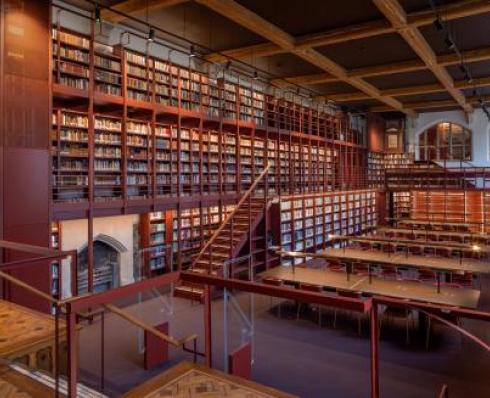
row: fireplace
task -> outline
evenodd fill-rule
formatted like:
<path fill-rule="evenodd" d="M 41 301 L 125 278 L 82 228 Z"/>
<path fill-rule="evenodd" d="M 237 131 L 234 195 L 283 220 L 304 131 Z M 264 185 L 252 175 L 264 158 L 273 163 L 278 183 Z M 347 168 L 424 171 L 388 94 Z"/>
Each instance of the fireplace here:
<path fill-rule="evenodd" d="M 110 236 L 99 234 L 94 238 L 93 249 L 94 259 L 93 282 L 93 292 L 99 292 L 118 287 L 120 283 L 121 254 L 128 251 L 120 242 Z M 78 289 L 78 294 L 88 292 L 88 273 L 87 244 L 78 252 L 78 271 L 77 275 Z"/>

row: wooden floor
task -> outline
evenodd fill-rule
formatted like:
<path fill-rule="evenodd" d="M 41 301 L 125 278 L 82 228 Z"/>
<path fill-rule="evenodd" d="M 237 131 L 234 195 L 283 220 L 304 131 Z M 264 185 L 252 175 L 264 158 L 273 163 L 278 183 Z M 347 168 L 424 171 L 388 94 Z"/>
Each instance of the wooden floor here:
<path fill-rule="evenodd" d="M 201 365 L 183 362 L 158 375 L 125 394 L 123 398 L 203 398 L 208 397 L 225 398 L 270 398 L 274 397 L 283 398 L 294 398 L 294 396 L 241 378 L 232 376 L 209 368 Z"/>
<path fill-rule="evenodd" d="M 279 279 L 292 284 L 304 283 L 322 286 L 327 288 L 354 291 L 369 294 L 421 301 L 445 305 L 472 308 L 477 308 L 480 295 L 480 290 L 465 288 L 455 288 L 442 286 L 439 294 L 436 286 L 418 282 L 393 280 L 373 277 L 371 283 L 368 276 L 350 275 L 348 281 L 346 273 L 336 272 L 326 270 L 295 267 L 294 272 L 292 267 L 279 266 L 262 273 L 258 275 L 258 278 L 271 277 Z"/>

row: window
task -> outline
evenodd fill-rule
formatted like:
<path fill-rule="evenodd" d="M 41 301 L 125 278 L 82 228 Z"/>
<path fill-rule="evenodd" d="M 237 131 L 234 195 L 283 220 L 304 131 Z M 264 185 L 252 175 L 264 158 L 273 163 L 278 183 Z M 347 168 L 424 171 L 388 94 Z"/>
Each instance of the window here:
<path fill-rule="evenodd" d="M 420 134 L 419 139 L 419 160 L 471 160 L 471 131 L 457 124 L 446 122 L 442 122 L 431 127 Z"/>

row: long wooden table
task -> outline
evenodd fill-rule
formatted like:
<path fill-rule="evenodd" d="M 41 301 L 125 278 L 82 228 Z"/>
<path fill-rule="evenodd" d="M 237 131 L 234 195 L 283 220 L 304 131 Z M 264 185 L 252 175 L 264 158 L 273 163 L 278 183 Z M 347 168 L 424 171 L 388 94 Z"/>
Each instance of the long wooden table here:
<path fill-rule="evenodd" d="M 185 362 L 181 362 L 163 373 L 154 377 L 146 382 L 125 394 L 122 398 L 194 398 L 227 397 L 231 398 L 235 397 L 260 398 L 296 398 L 294 396 L 266 386 L 238 377 L 229 375 L 202 365 Z"/>
<path fill-rule="evenodd" d="M 423 226 L 428 227 L 432 226 L 447 227 L 458 227 L 462 228 L 469 229 L 472 223 L 462 222 L 449 222 L 437 220 L 432 221 L 430 220 L 405 219 L 404 219 L 400 220 L 396 220 L 395 222 L 400 225 L 409 224 Z"/>
<path fill-rule="evenodd" d="M 480 291 L 468 288 L 457 288 L 442 286 L 439 293 L 435 287 L 424 283 L 418 282 L 377 278 L 370 278 L 366 276 L 352 275 L 346 280 L 345 275 L 341 273 L 325 270 L 296 267 L 295 268 L 282 266 L 278 266 L 259 274 L 258 278 L 269 277 L 279 279 L 286 283 L 296 285 L 303 283 L 307 284 L 311 284 L 337 290 L 344 290 L 362 293 L 372 295 L 379 295 L 404 299 L 433 303 L 442 305 L 472 308 L 477 308 L 480 295 Z"/>
<path fill-rule="evenodd" d="M 464 272 L 481 273 L 490 273 L 490 263 L 482 262 L 477 260 L 469 259 L 460 260 L 456 259 L 442 257 L 413 255 L 404 253 L 390 253 L 374 250 L 366 250 L 347 248 L 330 248 L 316 253 L 302 253 L 281 251 L 277 253 L 285 256 L 320 258 L 336 260 L 352 263 L 381 264 L 386 264 L 401 267 L 408 267 L 426 269 L 431 269 L 439 271 L 446 271 L 462 273 Z"/>
<path fill-rule="evenodd" d="M 360 242 L 365 242 L 375 244 L 391 244 L 397 246 L 410 247 L 416 246 L 423 248 L 441 248 L 455 251 L 474 252 L 474 246 L 470 244 L 459 243 L 450 241 L 437 241 L 421 240 L 413 239 L 415 240 L 406 239 L 390 238 L 376 235 L 356 236 L 335 235 L 330 238 L 333 240 Z M 486 246 L 478 246 L 478 252 L 486 253 L 490 252 L 490 247 Z"/>
<path fill-rule="evenodd" d="M 465 240 L 472 242 L 490 242 L 490 235 L 481 233 L 460 232 L 452 231 L 443 231 L 433 230 L 429 231 L 425 230 L 420 230 L 405 228 L 388 228 L 382 227 L 377 229 L 378 232 L 385 233 L 389 232 L 396 233 L 410 234 L 421 235 L 436 235 L 439 237 L 459 237 Z"/>

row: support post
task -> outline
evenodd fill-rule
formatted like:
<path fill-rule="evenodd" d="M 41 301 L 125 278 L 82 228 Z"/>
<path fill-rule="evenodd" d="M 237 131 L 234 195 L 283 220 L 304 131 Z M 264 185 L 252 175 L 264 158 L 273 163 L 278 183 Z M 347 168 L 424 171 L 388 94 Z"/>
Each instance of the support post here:
<path fill-rule="evenodd" d="M 212 329 L 211 322 L 211 301 L 210 286 L 206 284 L 204 291 L 204 315 L 205 337 L 205 357 L 206 365 L 211 368 L 212 366 L 212 340 L 211 327 Z"/>
<path fill-rule="evenodd" d="M 379 334 L 378 313 L 378 309 L 377 304 L 373 299 L 370 314 L 370 351 L 371 359 L 371 398 L 379 398 Z"/>
<path fill-rule="evenodd" d="M 68 361 L 67 368 L 68 386 L 67 388 L 68 398 L 77 398 L 78 355 L 78 353 L 76 318 L 76 313 L 72 311 L 70 303 L 68 303 L 66 307 L 66 317 L 67 339 Z"/>

